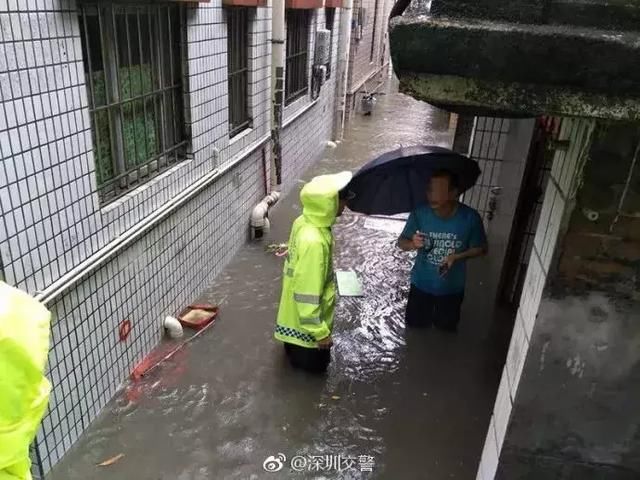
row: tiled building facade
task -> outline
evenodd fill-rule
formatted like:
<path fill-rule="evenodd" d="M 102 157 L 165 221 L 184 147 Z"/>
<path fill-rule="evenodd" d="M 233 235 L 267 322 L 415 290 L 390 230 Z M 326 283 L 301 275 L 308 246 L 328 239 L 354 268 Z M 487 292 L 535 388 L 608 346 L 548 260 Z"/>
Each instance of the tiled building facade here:
<path fill-rule="evenodd" d="M 53 312 L 52 347 L 47 375 L 53 383 L 50 407 L 36 441 L 34 474 L 45 474 L 73 444 L 139 362 L 161 338 L 160 319 L 188 304 L 221 270 L 248 238 L 250 212 L 270 188 L 271 154 L 271 7 L 243 8 L 222 6 L 219 1 L 204 3 L 164 2 L 149 3 L 67 0 L 0 1 L 0 260 L 2 279 L 41 298 Z M 300 65 L 296 96 L 287 98 L 282 135 L 282 188 L 285 193 L 321 154 L 332 133 L 341 9 L 304 9 L 304 24 L 287 24 L 287 33 L 305 39 L 296 45 Z M 330 78 L 317 90 L 312 79 L 316 31 L 331 29 Z M 118 333 L 123 321 L 131 322 L 132 332 L 127 341 L 120 341 Z"/>
<path fill-rule="evenodd" d="M 353 26 L 350 49 L 347 90 L 346 113 L 347 118 L 361 111 L 361 103 L 364 94 L 378 91 L 385 80 L 389 64 L 388 41 L 388 22 L 389 14 L 394 2 L 390 0 L 353 0 Z"/>

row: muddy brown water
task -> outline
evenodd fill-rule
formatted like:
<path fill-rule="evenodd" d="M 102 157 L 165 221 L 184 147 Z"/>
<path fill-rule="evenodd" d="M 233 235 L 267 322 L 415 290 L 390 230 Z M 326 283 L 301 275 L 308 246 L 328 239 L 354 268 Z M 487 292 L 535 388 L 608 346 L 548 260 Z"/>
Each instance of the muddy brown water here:
<path fill-rule="evenodd" d="M 364 283 L 364 298 L 341 298 L 337 308 L 333 359 L 327 377 L 313 377 L 291 369 L 272 333 L 280 288 L 282 259 L 265 252 L 265 243 L 246 246 L 200 299 L 222 303 L 221 316 L 213 327 L 141 383 L 125 386 L 48 478 L 59 480 L 113 479 L 150 480 L 269 479 L 293 478 L 414 480 L 474 479 L 492 408 L 504 354 L 504 341 L 492 334 L 492 309 L 481 288 L 482 265 L 472 268 L 460 333 L 452 337 L 435 331 L 406 331 L 403 322 L 411 258 L 395 249 L 396 234 L 365 227 L 364 217 L 346 213 L 336 226 L 336 268 L 356 270 Z M 399 146 L 423 143 L 449 146 L 452 138 L 448 115 L 397 93 L 382 96 L 373 116 L 356 118 L 348 130 L 347 139 L 314 167 L 308 175 L 355 168 L 379 153 Z M 274 226 L 267 243 L 286 242 L 291 221 L 300 213 L 295 191 L 277 206 L 271 217 Z M 266 472 L 263 463 L 272 455 L 277 468 L 280 453 L 286 457 L 279 472 Z M 97 463 L 120 453 L 126 455 L 110 467 L 96 467 Z"/>

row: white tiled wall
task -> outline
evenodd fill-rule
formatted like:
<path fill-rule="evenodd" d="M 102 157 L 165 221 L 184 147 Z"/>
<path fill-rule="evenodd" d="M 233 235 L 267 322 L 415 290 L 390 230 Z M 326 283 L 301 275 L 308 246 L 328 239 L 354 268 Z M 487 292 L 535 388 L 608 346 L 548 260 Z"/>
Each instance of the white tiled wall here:
<path fill-rule="evenodd" d="M 368 78 L 379 69 L 388 59 L 388 48 L 383 46 L 386 41 L 387 21 L 389 14 L 394 2 L 389 0 L 355 0 L 353 4 L 353 14 L 355 20 L 361 7 L 366 12 L 362 37 L 359 41 L 352 36 L 349 63 L 350 61 L 350 69 L 348 90 L 358 89 L 363 83 Z M 381 59 L 383 51 L 387 52 L 384 60 Z M 373 59 L 371 59 L 371 49 L 373 43 Z M 379 10 L 376 17 L 375 12 L 376 5 Z M 376 26 L 374 35 L 374 21 Z"/>
<path fill-rule="evenodd" d="M 284 111 L 284 128 L 282 136 L 282 146 L 284 162 L 283 167 L 284 189 L 288 190 L 293 184 L 318 157 L 324 149 L 327 141 L 331 138 L 333 115 L 335 103 L 336 72 L 337 68 L 338 30 L 340 22 L 341 9 L 336 9 L 332 51 L 332 75 L 322 88 L 319 98 L 314 102 L 307 96 L 287 106 Z M 319 28 L 324 28 L 325 24 L 324 9 L 314 11 L 313 22 L 316 26 L 310 30 L 314 32 Z M 311 33 L 310 53 L 315 50 L 315 36 Z"/>
<path fill-rule="evenodd" d="M 254 128 L 238 141 L 230 142 L 228 132 L 226 15 L 219 2 L 185 5 L 187 50 L 185 79 L 189 109 L 192 158 L 113 203 L 101 206 L 97 195 L 90 125 L 84 75 L 77 5 L 74 0 L 50 0 L 39 2 L 0 4 L 0 82 L 2 90 L 3 125 L 0 129 L 0 200 L 7 228 L 0 229 L 0 251 L 7 281 L 31 292 L 43 289 L 216 166 L 215 159 L 218 153 L 218 165 L 223 165 L 270 132 L 270 8 L 254 9 L 251 28 L 251 66 L 250 104 Z"/>
<path fill-rule="evenodd" d="M 594 125 L 593 121 L 580 119 L 563 119 L 559 139 L 570 141 L 568 150 L 557 150 L 553 160 L 551 175 L 546 191 L 536 233 L 534 244 L 528 266 L 520 306 L 518 310 L 510 345 L 493 412 L 477 476 L 477 480 L 493 480 L 497 470 L 499 457 L 508 427 L 509 420 L 529 347 L 529 342 L 534 326 L 562 223 L 569 207 L 569 202 L 575 194 L 584 158 L 583 151 L 590 143 L 590 138 Z"/>
<path fill-rule="evenodd" d="M 511 400 L 514 401 L 521 374 L 524 367 L 524 362 L 529 344 L 529 337 L 525 331 L 522 315 L 522 307 L 518 312 L 515 321 L 509 348 L 506 360 L 505 367 Z"/>
<path fill-rule="evenodd" d="M 216 167 L 238 162 L 235 167 L 118 255 L 110 259 L 49 305 L 55 316 L 48 373 L 53 385 L 50 407 L 37 438 L 44 471 L 57 462 L 100 411 L 137 362 L 147 354 L 160 337 L 159 319 L 184 307 L 215 277 L 247 239 L 249 212 L 264 194 L 263 157 L 271 158 L 269 141 L 259 148 L 270 133 L 270 8 L 254 9 L 251 16 L 250 101 L 252 129 L 230 140 L 228 132 L 226 15 L 219 0 L 208 3 L 185 3 L 186 33 L 186 86 L 191 150 L 194 155 L 113 203 L 101 206 L 98 198 L 76 0 L 0 1 L 0 256 L 7 282 L 33 293 L 46 287 Z M 333 74 L 314 103 L 307 96 L 289 107 L 283 135 L 283 187 L 288 191 L 321 153 L 331 134 L 337 74 Z M 126 342 L 119 342 L 117 331 L 122 320 L 131 320 L 133 332 Z M 340 9 L 335 14 L 332 72 L 336 72 Z M 313 21 L 324 28 L 324 9 L 313 13 Z"/>
<path fill-rule="evenodd" d="M 48 411 L 38 435 L 37 443 L 45 472 L 58 461 L 110 399 L 135 366 L 160 339 L 161 331 L 159 321 L 168 314 L 176 314 L 206 287 L 206 282 L 216 276 L 247 239 L 247 220 L 251 210 L 262 196 L 261 152 L 257 151 L 228 174 L 212 185 L 125 251 L 114 258 L 55 301 L 50 307 L 55 319 L 52 330 L 52 344 L 47 375 L 51 380 L 53 387 Z M 125 319 L 132 322 L 132 332 L 126 341 L 119 341 L 118 328 Z M 244 181 L 238 185 L 233 179 L 239 173 Z"/>

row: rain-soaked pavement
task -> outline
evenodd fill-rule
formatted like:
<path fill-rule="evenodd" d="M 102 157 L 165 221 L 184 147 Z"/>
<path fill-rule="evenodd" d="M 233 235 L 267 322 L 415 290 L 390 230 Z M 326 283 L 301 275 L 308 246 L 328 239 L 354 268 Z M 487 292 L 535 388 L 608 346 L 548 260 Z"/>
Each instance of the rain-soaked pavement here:
<path fill-rule="evenodd" d="M 395 249 L 396 234 L 371 228 L 373 220 L 346 213 L 336 227 L 336 268 L 356 270 L 364 282 L 365 298 L 341 298 L 337 309 L 333 360 L 327 377 L 312 377 L 291 369 L 272 333 L 280 288 L 281 259 L 265 252 L 265 244 L 246 246 L 203 297 L 212 302 L 222 302 L 222 315 L 214 326 L 141 383 L 127 386 L 109 405 L 76 446 L 51 473 L 54 480 L 120 479 L 140 480 L 279 479 L 285 478 L 417 480 L 474 479 L 504 358 L 505 339 L 492 332 L 492 308 L 483 286 L 481 259 L 472 270 L 460 333 L 452 337 L 435 331 L 406 331 L 402 320 L 411 258 Z M 308 175 L 355 168 L 375 155 L 396 146 L 423 143 L 450 146 L 449 116 L 397 93 L 382 97 L 373 116 L 354 119 L 345 141 L 318 163 Z M 286 242 L 291 221 L 300 213 L 296 191 L 278 205 L 271 215 L 273 228 L 269 242 Z M 266 457 L 280 453 L 287 457 L 283 470 L 273 474 L 262 469 Z M 295 455 L 334 456 L 333 465 L 296 459 L 293 470 L 290 461 Z M 126 455 L 110 467 L 96 467 L 97 463 L 121 453 Z M 375 221 L 377 227 L 397 225 L 398 220 Z M 339 455 L 342 471 L 334 464 Z"/>

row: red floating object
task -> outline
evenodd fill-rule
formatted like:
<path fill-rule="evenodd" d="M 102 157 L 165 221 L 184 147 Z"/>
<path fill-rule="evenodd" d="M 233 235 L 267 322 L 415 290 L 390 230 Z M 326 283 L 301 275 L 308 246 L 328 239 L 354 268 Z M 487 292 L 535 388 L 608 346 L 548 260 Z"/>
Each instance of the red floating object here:
<path fill-rule="evenodd" d="M 181 312 L 178 319 L 183 326 L 197 330 L 200 330 L 215 320 L 219 311 L 219 307 L 217 306 L 205 304 L 198 304 L 194 305 L 191 305 Z"/>
<path fill-rule="evenodd" d="M 131 323 L 130 320 L 126 320 L 122 322 L 121 323 L 119 327 L 119 337 L 120 341 L 125 341 L 128 337 L 132 329 Z"/>

